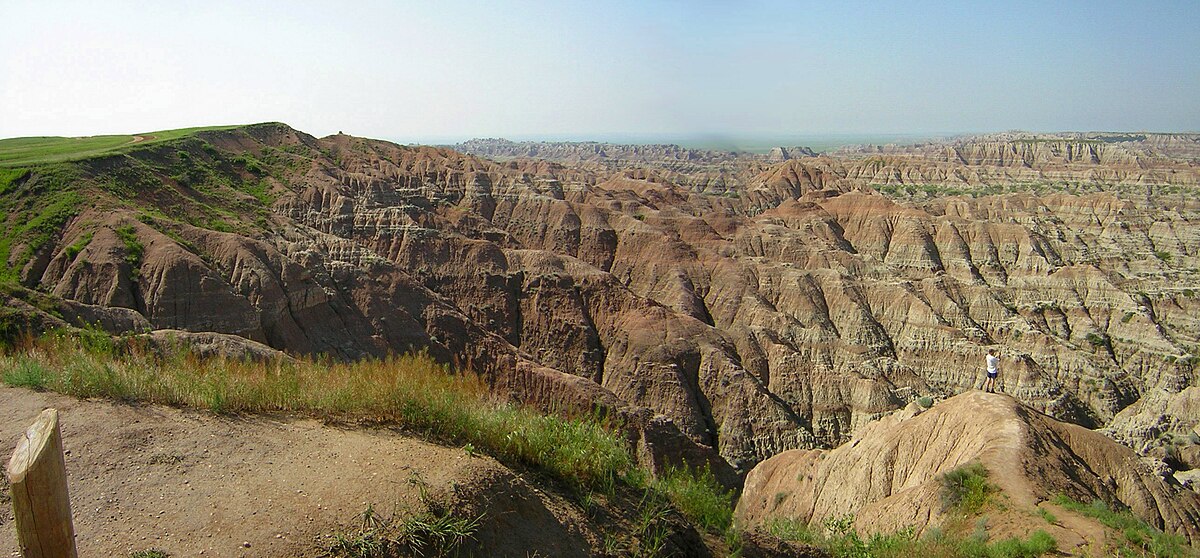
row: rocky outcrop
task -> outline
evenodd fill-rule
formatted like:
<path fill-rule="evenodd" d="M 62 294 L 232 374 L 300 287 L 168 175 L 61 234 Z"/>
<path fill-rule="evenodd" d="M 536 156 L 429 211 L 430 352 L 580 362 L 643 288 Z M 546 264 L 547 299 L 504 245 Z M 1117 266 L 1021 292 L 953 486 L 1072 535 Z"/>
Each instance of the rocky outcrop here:
<path fill-rule="evenodd" d="M 239 336 L 207 332 L 191 332 L 176 330 L 158 330 L 138 336 L 153 349 L 162 353 L 170 354 L 175 351 L 184 351 L 205 359 L 225 359 L 229 360 L 274 363 L 293 361 L 287 354 L 260 343 Z"/>
<path fill-rule="evenodd" d="M 806 157 L 814 157 L 818 154 L 810 148 L 801 146 L 795 146 L 791 147 L 774 147 L 765 156 L 766 160 L 770 162 L 780 162 L 788 160 Z"/>
<path fill-rule="evenodd" d="M 847 443 L 832 450 L 794 450 L 774 456 L 751 470 L 737 509 L 737 520 L 748 527 L 776 517 L 808 522 L 853 512 L 857 526 L 865 532 L 892 532 L 912 525 L 919 531 L 942 524 L 948 517 L 939 497 L 942 476 L 953 469 L 977 461 L 989 471 L 989 481 L 1000 488 L 1007 518 L 1030 525 L 1013 528 L 1015 533 L 1045 527 L 1045 521 L 1026 511 L 1060 493 L 1085 503 L 1097 499 L 1128 509 L 1148 523 L 1196 542 L 1200 537 L 1200 496 L 1164 479 L 1130 450 L 1091 430 L 1054 420 L 1016 402 L 1009 396 L 975 391 L 940 402 L 924 413 L 915 405 L 864 427 Z"/>
<path fill-rule="evenodd" d="M 999 184 L 1012 181 L 1132 183 L 1148 186 L 1162 184 L 1196 185 L 1196 164 L 1200 151 L 1200 134 L 1155 134 L 1091 133 L 1035 134 L 1017 132 L 965 137 L 916 145 L 849 146 L 833 151 L 835 155 L 861 161 L 868 166 L 883 167 L 892 177 L 875 173 L 874 180 L 883 184 L 914 181 L 915 176 L 901 177 L 901 173 L 915 173 L 931 183 L 963 182 Z M 937 181 L 937 175 L 945 173 L 946 177 Z"/>
<path fill-rule="evenodd" d="M 480 138 L 449 146 L 456 151 L 493 159 L 524 158 L 574 162 L 589 161 L 622 161 L 627 162 L 676 161 L 718 162 L 735 160 L 740 157 L 752 157 L 747 153 L 687 148 L 673 144 L 621 144 L 585 141 L 581 142 L 527 141 L 516 142 L 500 138 Z"/>
<path fill-rule="evenodd" d="M 1159 192 L 1013 193 L 977 197 L 936 192 L 926 200 L 902 201 L 871 189 L 873 181 L 977 185 L 1042 175 L 1043 170 L 935 160 L 809 157 L 772 164 L 759 160 L 671 163 L 570 164 L 524 159 L 493 162 L 441 148 L 411 147 L 341 135 L 318 139 L 278 124 L 206 133 L 168 148 L 151 148 L 79 163 L 78 186 L 95 200 L 75 214 L 21 270 L 26 283 L 88 308 L 122 309 L 110 329 L 169 329 L 237 335 L 280 350 L 352 359 L 417 349 L 485 376 L 498 392 L 548 408 L 621 410 L 648 460 L 663 466 L 673 454 L 722 468 L 726 478 L 788 448 L 835 447 L 871 421 L 924 395 L 949 396 L 976 386 L 985 349 L 1000 347 L 1005 390 L 1039 411 L 1089 427 L 1105 426 L 1135 447 L 1195 427 L 1194 415 L 1144 429 L 1148 416 L 1198 382 L 1191 357 L 1200 334 L 1197 307 L 1200 204 Z M 1096 184 L 1118 184 L 1125 167 L 1087 163 Z M 185 151 L 193 173 L 179 173 Z"/>

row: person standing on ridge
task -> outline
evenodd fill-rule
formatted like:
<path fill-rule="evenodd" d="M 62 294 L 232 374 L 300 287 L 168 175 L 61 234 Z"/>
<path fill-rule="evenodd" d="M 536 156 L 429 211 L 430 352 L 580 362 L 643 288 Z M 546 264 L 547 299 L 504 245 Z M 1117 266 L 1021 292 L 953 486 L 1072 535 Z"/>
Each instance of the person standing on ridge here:
<path fill-rule="evenodd" d="M 995 349 L 989 349 L 986 358 L 986 379 L 983 386 L 984 390 L 990 393 L 996 391 L 996 381 L 999 371 L 999 359 L 995 353 Z"/>

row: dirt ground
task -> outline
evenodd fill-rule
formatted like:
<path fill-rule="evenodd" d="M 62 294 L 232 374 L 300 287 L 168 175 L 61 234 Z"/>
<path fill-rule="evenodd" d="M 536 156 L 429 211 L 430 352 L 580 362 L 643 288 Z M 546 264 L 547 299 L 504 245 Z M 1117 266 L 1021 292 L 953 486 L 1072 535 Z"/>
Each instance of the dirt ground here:
<path fill-rule="evenodd" d="M 346 531 L 369 505 L 385 514 L 421 506 L 417 479 L 432 488 L 471 486 L 472 479 L 519 476 L 486 457 L 474 457 L 461 449 L 438 446 L 388 431 L 335 428 L 313 420 L 221 417 L 194 411 L 76 399 L 0 386 L 0 458 L 5 464 L 23 431 L 44 407 L 57 407 L 60 413 L 78 545 L 81 557 L 118 557 L 155 547 L 176 556 L 317 556 L 330 535 Z M 0 557 L 17 556 L 17 543 L 6 493 L 0 507 Z M 568 539 L 548 528 L 527 536 Z M 553 548 L 553 541 L 533 539 L 521 544 Z M 532 500 L 548 501 L 540 492 Z"/>

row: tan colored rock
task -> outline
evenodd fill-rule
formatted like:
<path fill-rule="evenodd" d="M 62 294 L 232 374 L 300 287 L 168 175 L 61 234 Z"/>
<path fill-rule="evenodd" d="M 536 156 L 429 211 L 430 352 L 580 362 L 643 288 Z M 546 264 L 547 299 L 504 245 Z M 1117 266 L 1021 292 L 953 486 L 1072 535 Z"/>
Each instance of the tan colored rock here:
<path fill-rule="evenodd" d="M 989 470 L 989 481 L 999 487 L 1004 497 L 1006 520 L 1024 524 L 1009 527 L 1017 534 L 1046 524 L 1028 510 L 1060 493 L 1085 503 L 1095 499 L 1125 506 L 1151 524 L 1195 541 L 1200 537 L 1200 496 L 1160 477 L 1131 451 L 1101 434 L 1055 420 L 1019 404 L 1009 396 L 975 391 L 944 400 L 918 416 L 902 410 L 861 428 L 849 442 L 832 450 L 792 450 L 768 459 L 750 471 L 735 515 L 742 526 L 758 525 L 777 517 L 812 523 L 849 513 L 855 515 L 857 528 L 865 532 L 892 532 L 912 525 L 920 532 L 943 523 L 949 518 L 940 500 L 941 476 L 962 465 L 977 461 Z"/>
<path fill-rule="evenodd" d="M 100 187 L 142 168 L 165 170 L 176 162 L 152 148 L 79 163 L 81 179 L 95 199 L 22 269 L 24 281 L 89 308 L 125 309 L 113 329 L 142 327 L 131 311 L 153 328 L 238 335 L 280 350 L 352 359 L 418 349 L 486 376 L 505 396 L 546 406 L 622 408 L 633 417 L 662 417 L 700 453 L 707 447 L 741 470 L 786 449 L 836 446 L 873 420 L 924 395 L 949 396 L 979 385 L 986 348 L 1001 349 L 1004 388 L 1034 408 L 1086 426 L 1103 427 L 1135 447 L 1162 433 L 1150 427 L 1166 404 L 1156 393 L 1177 394 L 1200 381 L 1179 358 L 1193 352 L 1200 335 L 1200 258 L 1200 204 L 1154 185 L 1193 185 L 1199 171 L 1165 152 L 1187 152 L 1189 136 L 1110 142 L 1088 136 L 1063 136 L 1042 147 L 1022 136 L 981 139 L 972 143 L 788 159 L 776 164 L 741 155 L 697 156 L 670 149 L 631 149 L 623 159 L 607 146 L 575 159 L 579 146 L 566 146 L 553 162 L 521 157 L 494 162 L 442 148 L 410 147 L 342 135 L 318 139 L 276 123 L 200 134 L 216 153 L 192 146 L 226 182 L 262 184 L 275 200 L 265 205 L 239 189 L 207 184 L 221 195 L 212 197 L 169 178 L 175 171 L 148 176 L 125 200 Z M 968 193 L 1064 181 L 1105 192 L 1036 194 L 1032 191 L 975 197 Z M 873 186 L 960 188 L 963 194 L 880 195 Z M 135 267 L 116 229 L 131 226 L 145 253 Z M 272 176 L 258 176 L 236 160 L 240 156 L 276 161 Z M 203 226 L 214 203 L 235 223 L 224 232 Z M 72 259 L 65 248 L 90 231 L 93 240 Z M 1174 436 L 1190 425 L 1175 419 L 1164 427 Z M 158 218 L 128 210 L 130 204 L 154 208 Z"/>

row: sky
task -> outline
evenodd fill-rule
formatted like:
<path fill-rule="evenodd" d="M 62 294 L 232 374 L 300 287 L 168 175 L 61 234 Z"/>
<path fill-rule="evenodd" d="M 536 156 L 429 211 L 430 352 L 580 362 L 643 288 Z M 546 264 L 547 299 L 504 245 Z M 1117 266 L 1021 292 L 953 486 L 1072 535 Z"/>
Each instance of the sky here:
<path fill-rule="evenodd" d="M 584 139 L 691 136 L 734 137 L 840 134 L 945 134 L 1012 130 L 1199 131 L 1200 123 L 1200 1 L 859 2 L 695 1 L 524 2 L 396 1 L 111 1 L 0 0 L 5 31 L 0 53 L 0 137 L 116 134 L 194 126 L 279 121 L 318 136 L 341 132 L 360 136 L 426 142 L 473 137 Z"/>

